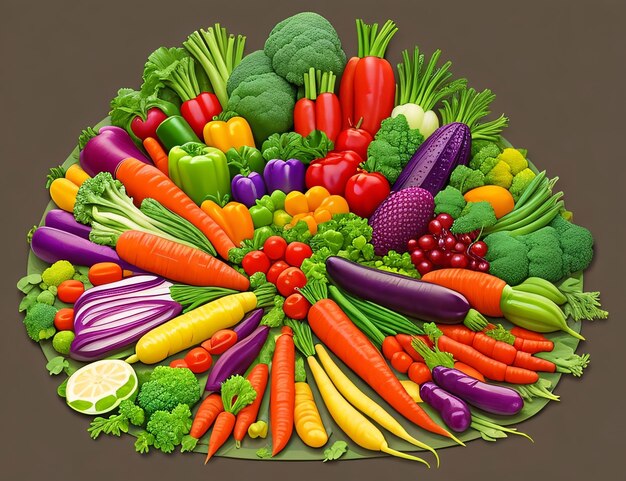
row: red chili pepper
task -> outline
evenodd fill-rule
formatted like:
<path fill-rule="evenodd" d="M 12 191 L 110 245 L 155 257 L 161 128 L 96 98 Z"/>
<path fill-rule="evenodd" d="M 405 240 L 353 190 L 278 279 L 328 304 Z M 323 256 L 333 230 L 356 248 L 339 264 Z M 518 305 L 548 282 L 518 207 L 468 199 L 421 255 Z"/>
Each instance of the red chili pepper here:
<path fill-rule="evenodd" d="M 238 339 L 237 333 L 235 331 L 228 329 L 218 330 L 209 340 L 202 343 L 201 347 L 211 354 L 216 355 L 222 354 L 236 343 Z"/>
<path fill-rule="evenodd" d="M 371 135 L 365 130 L 360 128 L 360 122 L 355 126 L 351 126 L 341 131 L 336 138 L 334 149 L 336 151 L 344 151 L 351 150 L 355 152 L 363 159 L 367 159 L 367 150 L 373 139 Z"/>
<path fill-rule="evenodd" d="M 146 118 L 144 121 L 140 116 L 136 116 L 131 122 L 130 127 L 132 131 L 139 139 L 144 140 L 149 137 L 156 138 L 156 130 L 163 120 L 164 120 L 169 116 L 158 107 L 152 107 L 147 112 Z"/>
<path fill-rule="evenodd" d="M 216 95 L 208 92 L 203 92 L 193 99 L 185 101 L 182 105 L 180 109 L 182 117 L 187 121 L 199 138 L 203 138 L 203 130 L 206 124 L 212 120 L 214 116 L 222 112 L 222 107 Z"/>
<path fill-rule="evenodd" d="M 372 215 L 379 205 L 387 198 L 390 193 L 390 185 L 386 178 L 380 173 L 376 173 L 360 172 L 350 177 L 346 184 L 344 196 L 350 208 L 350 211 L 361 217 L 368 218 Z"/>
<path fill-rule="evenodd" d="M 377 24 L 368 25 L 358 18 L 357 22 L 358 44 L 358 57 L 352 58 L 347 64 L 342 77 L 339 94 L 343 118 L 343 128 L 346 129 L 356 121 L 362 120 L 362 128 L 374 136 L 378 130 L 382 121 L 390 116 L 395 102 L 395 79 L 392 66 L 384 57 L 386 49 L 391 39 L 397 30 L 395 23 L 389 20 L 379 30 Z"/>
<path fill-rule="evenodd" d="M 350 178 L 357 173 L 359 166 L 363 160 L 356 152 L 352 151 L 337 152 L 332 151 L 324 158 L 315 160 L 311 162 L 306 172 L 305 180 L 307 188 L 315 186 L 323 186 L 333 195 L 344 195 L 346 184 Z"/>
<path fill-rule="evenodd" d="M 296 103 L 294 110 L 294 131 L 305 137 L 315 130 L 323 131 L 330 140 L 334 142 L 341 129 L 341 106 L 338 98 L 334 93 L 336 77 L 332 72 L 321 72 L 311 68 L 304 76 L 305 96 Z"/>

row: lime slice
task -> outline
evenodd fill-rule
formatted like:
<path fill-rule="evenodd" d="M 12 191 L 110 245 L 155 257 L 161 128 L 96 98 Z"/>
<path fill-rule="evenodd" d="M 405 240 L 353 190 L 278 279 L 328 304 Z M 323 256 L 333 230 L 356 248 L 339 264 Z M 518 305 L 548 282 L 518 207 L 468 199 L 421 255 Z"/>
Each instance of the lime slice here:
<path fill-rule="evenodd" d="M 124 400 L 134 395 L 138 387 L 138 380 L 135 372 L 129 364 L 121 360 L 101 360 L 90 364 L 78 370 L 68 379 L 66 387 L 66 400 L 68 405 L 75 410 L 82 413 L 92 415 L 105 413 L 114 409 Z"/>

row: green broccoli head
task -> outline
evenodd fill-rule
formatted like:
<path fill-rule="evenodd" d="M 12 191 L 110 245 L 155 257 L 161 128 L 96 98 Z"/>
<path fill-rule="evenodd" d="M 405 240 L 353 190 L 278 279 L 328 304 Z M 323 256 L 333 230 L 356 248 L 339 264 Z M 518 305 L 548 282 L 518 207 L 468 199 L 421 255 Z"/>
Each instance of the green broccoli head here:
<path fill-rule="evenodd" d="M 271 59 L 261 50 L 257 50 L 245 56 L 237 66 L 233 70 L 227 81 L 227 92 L 229 96 L 233 94 L 231 93 L 244 81 L 255 76 L 274 72 L 272 66 Z"/>
<path fill-rule="evenodd" d="M 528 162 L 519 150 L 512 148 L 505 148 L 503 152 L 498 155 L 498 159 L 505 162 L 509 165 L 511 173 L 514 176 L 520 172 L 528 167 Z"/>
<path fill-rule="evenodd" d="M 146 431 L 154 437 L 152 441 L 153 446 L 165 453 L 171 453 L 181 442 L 185 434 L 189 433 L 192 424 L 191 413 L 188 405 L 184 404 L 179 404 L 173 408 L 172 412 L 160 410 L 153 413 L 150 418 L 146 427 Z"/>
<path fill-rule="evenodd" d="M 489 273 L 503 280 L 508 284 L 513 286 L 519 284 L 529 277 L 529 270 L 528 247 L 517 238 L 512 236 L 507 232 L 499 232 L 486 236 L 484 240 L 488 247 L 485 258 L 490 264 Z"/>
<path fill-rule="evenodd" d="M 76 272 L 73 265 L 68 260 L 59 260 L 43 271 L 41 276 L 44 283 L 48 286 L 57 286 L 66 280 L 71 280 Z"/>
<path fill-rule="evenodd" d="M 529 272 L 529 277 L 538 277 L 552 282 L 556 282 L 565 276 L 563 265 L 563 253 L 560 246 L 559 235 L 554 228 L 547 226 L 527 235 L 519 237 L 519 240 L 527 246 L 528 250 Z"/>
<path fill-rule="evenodd" d="M 331 23 L 319 14 L 311 12 L 302 12 L 281 21 L 271 31 L 264 47 L 264 52 L 271 60 L 274 71 L 289 82 L 296 85 L 303 85 L 304 75 L 311 67 L 324 72 L 331 71 L 338 76 L 342 73 L 347 60 L 337 33 Z"/>
<path fill-rule="evenodd" d="M 509 164 L 503 161 L 496 159 L 497 163 L 487 172 L 481 169 L 485 175 L 485 185 L 496 185 L 504 188 L 508 190 L 511 186 L 513 178 Z"/>
<path fill-rule="evenodd" d="M 534 178 L 536 174 L 529 168 L 525 168 L 516 174 L 513 178 L 509 191 L 512 195 L 516 202 L 522 194 L 526 188 Z"/>
<path fill-rule="evenodd" d="M 482 142 L 472 142 L 472 158 L 469 164 L 469 167 L 475 170 L 478 170 L 486 159 L 490 158 L 494 159 L 497 158 L 500 153 L 500 148 L 493 142 L 484 141 Z M 477 150 L 478 146 L 481 148 Z"/>
<path fill-rule="evenodd" d="M 368 160 L 363 164 L 364 169 L 370 172 L 378 172 L 385 176 L 391 185 L 396 181 L 402 170 L 407 164 L 418 148 L 422 143 L 424 139 L 418 129 L 411 129 L 404 114 L 383 120 L 374 140 L 370 144 L 367 152 Z"/>
<path fill-rule="evenodd" d="M 157 411 L 170 411 L 180 404 L 184 404 L 188 406 L 193 406 L 200 398 L 201 393 L 200 389 L 200 385 L 194 374 L 188 368 L 172 368 L 168 366 L 157 366 L 152 372 L 148 381 L 141 386 L 137 399 L 137 404 L 144 409 L 145 413 L 150 416 Z"/>
<path fill-rule="evenodd" d="M 434 212 L 436 214 L 446 213 L 456 219 L 460 216 L 467 203 L 459 190 L 449 185 L 437 194 L 434 198 L 435 207 Z"/>
<path fill-rule="evenodd" d="M 590 265 L 593 258 L 593 236 L 589 230 L 565 220 L 562 216 L 557 215 L 549 225 L 555 229 L 558 234 L 561 249 L 563 253 L 563 268 L 566 275 L 586 269 Z"/>
<path fill-rule="evenodd" d="M 144 424 L 145 420 L 145 413 L 143 409 L 139 406 L 135 404 L 132 400 L 126 399 L 120 403 L 119 407 L 119 414 L 125 417 L 132 424 L 136 426 L 140 426 Z"/>
<path fill-rule="evenodd" d="M 500 150 L 498 146 L 494 143 L 488 140 L 479 139 L 477 140 L 472 140 L 471 145 L 470 155 L 473 159 L 483 148 L 489 148 L 485 152 L 485 154 L 489 152 L 489 156 L 497 156 Z"/>
<path fill-rule="evenodd" d="M 464 165 L 458 165 L 451 173 L 449 184 L 457 189 L 463 194 L 472 189 L 483 186 L 485 182 L 484 174 L 479 170 L 474 170 Z"/>
<path fill-rule="evenodd" d="M 495 214 L 494 210 L 490 203 L 486 201 L 482 201 L 478 202 L 468 202 L 459 217 L 455 218 L 454 222 L 450 230 L 452 233 L 457 234 L 467 233 L 485 228 L 495 224 L 497 220 Z"/>
<path fill-rule="evenodd" d="M 132 199 L 127 196 L 124 185 L 118 180 L 114 179 L 112 175 L 108 172 L 100 172 L 95 176 L 84 181 L 81 185 L 76 196 L 73 213 L 76 220 L 81 223 L 86 224 L 90 224 L 94 219 L 93 207 L 102 208 L 106 211 L 128 216 L 128 211 L 134 212 L 139 210 L 133 204 Z"/>
<path fill-rule="evenodd" d="M 54 324 L 54 318 L 57 312 L 56 308 L 50 305 L 41 303 L 36 303 L 29 308 L 23 321 L 27 331 L 28 336 L 35 342 L 53 337 L 56 331 Z"/>
<path fill-rule="evenodd" d="M 296 92 L 295 88 L 281 77 L 274 73 L 266 73 L 249 77 L 241 82 L 232 92 L 229 99 L 227 110 L 233 111 L 245 118 L 249 123 L 256 141 L 260 143 L 273 133 L 281 133 L 290 130 L 293 124 L 293 114 Z"/>

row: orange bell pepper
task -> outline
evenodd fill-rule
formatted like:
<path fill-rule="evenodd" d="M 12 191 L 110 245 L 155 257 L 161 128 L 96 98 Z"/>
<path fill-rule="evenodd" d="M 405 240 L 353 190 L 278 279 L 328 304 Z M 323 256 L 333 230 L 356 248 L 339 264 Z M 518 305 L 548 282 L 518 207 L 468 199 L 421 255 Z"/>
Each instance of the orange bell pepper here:
<path fill-rule="evenodd" d="M 223 207 L 211 200 L 205 200 L 201 205 L 201 209 L 211 217 L 224 231 L 237 247 L 245 239 L 252 239 L 254 232 L 254 227 L 252 218 L 247 207 L 243 204 L 235 202 L 229 202 Z"/>
<path fill-rule="evenodd" d="M 349 213 L 349 207 L 347 202 L 342 196 L 336 195 L 331 195 L 327 189 L 321 186 L 314 186 L 305 193 L 297 192 L 292 192 L 287 195 L 285 199 L 285 211 L 294 217 L 288 226 L 293 227 L 301 220 L 307 223 L 310 232 L 314 235 L 317 231 L 317 224 L 331 220 L 332 216 L 336 214 L 345 213 Z"/>

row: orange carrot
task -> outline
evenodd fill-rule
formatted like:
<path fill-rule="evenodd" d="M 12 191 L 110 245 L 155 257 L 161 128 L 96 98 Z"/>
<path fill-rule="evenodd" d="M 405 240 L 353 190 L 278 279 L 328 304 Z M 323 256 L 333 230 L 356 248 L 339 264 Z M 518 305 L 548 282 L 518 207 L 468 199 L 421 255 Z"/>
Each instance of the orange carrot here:
<path fill-rule="evenodd" d="M 447 430 L 435 423 L 419 405 L 414 402 L 386 362 L 384 358 L 367 337 L 350 319 L 335 302 L 326 298 L 325 286 L 310 282 L 300 291 L 312 305 L 308 313 L 308 319 L 310 327 L 319 340 L 336 355 L 399 413 L 422 428 L 437 434 L 448 437 L 452 436 Z"/>
<path fill-rule="evenodd" d="M 200 405 L 194 418 L 192 426 L 188 435 L 183 438 L 181 451 L 192 451 L 196 446 L 199 439 L 207 432 L 218 416 L 224 409 L 222 399 L 220 394 L 212 393 L 204 399 Z"/>
<path fill-rule="evenodd" d="M 284 326 L 277 340 L 273 357 L 271 373 L 270 422 L 272 437 L 272 456 L 278 454 L 286 445 L 292 435 L 294 424 L 295 394 L 295 346 L 293 340 L 293 332 L 288 326 Z"/>
<path fill-rule="evenodd" d="M 453 325 L 437 324 L 437 328 L 445 335 L 451 338 L 464 344 L 471 345 L 474 339 L 476 332 L 468 328 L 463 325 Z"/>
<path fill-rule="evenodd" d="M 549 341 L 546 337 L 540 333 L 535 332 L 518 326 L 514 326 L 510 331 L 514 336 L 519 337 L 523 339 L 539 341 Z"/>
<path fill-rule="evenodd" d="M 454 368 L 464 373 L 469 376 L 479 380 L 485 383 L 485 378 L 479 371 L 468 365 L 464 363 L 458 361 L 454 363 Z"/>
<path fill-rule="evenodd" d="M 197 286 L 210 286 L 230 288 L 245 292 L 249 287 L 249 282 L 247 278 L 223 262 L 200 250 L 180 244 L 152 234 L 130 230 L 122 233 L 117 241 L 116 250 L 121 259 L 141 269 L 175 281 Z"/>
<path fill-rule="evenodd" d="M 179 188 L 162 172 L 157 168 L 133 158 L 127 158 L 121 162 L 115 173 L 115 177 L 123 183 L 129 196 L 133 198 L 134 202 L 139 205 L 144 198 L 152 198 L 167 208 L 189 221 L 201 231 L 209 240 L 223 259 L 227 259 L 229 250 L 235 246 L 221 227 L 203 211 Z"/>
<path fill-rule="evenodd" d="M 525 352 L 531 354 L 542 352 L 551 352 L 554 348 L 554 343 L 549 340 L 542 341 L 538 340 L 525 339 L 520 337 L 515 337 L 514 347 L 520 351 Z"/>
<path fill-rule="evenodd" d="M 475 332 L 462 325 L 456 325 L 452 326 L 446 325 L 437 325 L 438 328 L 447 336 L 461 343 L 471 346 L 482 354 L 508 365 L 513 365 L 517 351 L 513 346 L 503 341 L 497 340 L 481 332 Z"/>
<path fill-rule="evenodd" d="M 507 283 L 495 276 L 477 271 L 472 271 L 468 269 L 452 268 L 433 270 L 421 277 L 423 281 L 430 282 L 456 291 L 463 295 L 474 309 L 478 310 L 482 314 L 494 317 L 504 317 L 500 305 L 503 291 Z"/>
<path fill-rule="evenodd" d="M 409 367 L 408 371 L 408 375 L 409 379 L 419 385 L 420 385 L 426 382 L 432 381 L 432 376 L 431 371 L 424 362 L 417 361 L 412 363 Z"/>
<path fill-rule="evenodd" d="M 248 380 L 239 375 L 233 375 L 224 382 L 221 387 L 221 396 L 224 409 L 216 418 L 209 440 L 207 456 L 205 460 L 205 464 L 217 451 L 226 441 L 232 432 L 236 421 L 236 415 L 245 407 L 252 403 L 257 398 L 257 393 Z"/>
<path fill-rule="evenodd" d="M 518 351 L 515 359 L 513 365 L 518 367 L 527 369 L 535 371 L 548 372 L 556 372 L 557 368 L 556 364 L 550 361 L 533 356 L 526 352 Z"/>
<path fill-rule="evenodd" d="M 234 431 L 234 438 L 236 441 L 236 447 L 239 447 L 247 432 L 250 425 L 256 421 L 257 416 L 265 391 L 267 384 L 269 372 L 268 364 L 260 363 L 252 368 L 247 377 L 257 394 L 257 396 L 253 403 L 243 408 L 237 416 Z"/>
<path fill-rule="evenodd" d="M 156 138 L 148 137 L 143 140 L 143 145 L 145 149 L 154 163 L 157 168 L 166 175 L 169 176 L 168 155 Z"/>

